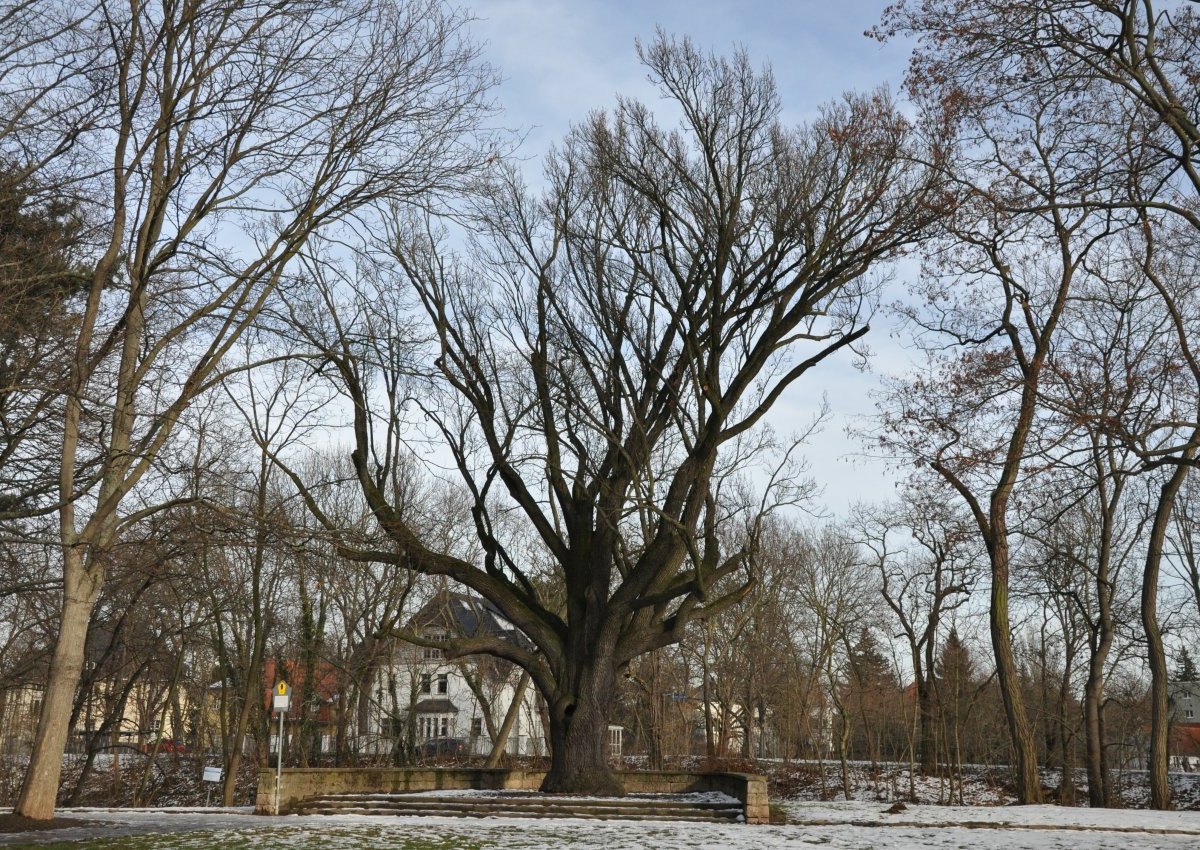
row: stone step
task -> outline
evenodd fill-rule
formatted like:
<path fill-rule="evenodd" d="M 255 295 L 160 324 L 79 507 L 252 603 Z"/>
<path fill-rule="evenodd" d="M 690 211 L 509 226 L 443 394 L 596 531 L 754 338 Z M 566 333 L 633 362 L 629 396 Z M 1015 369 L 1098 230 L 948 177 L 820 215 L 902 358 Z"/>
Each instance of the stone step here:
<path fill-rule="evenodd" d="M 723 810 L 733 808 L 740 809 L 741 804 L 734 800 L 722 801 L 635 797 L 607 798 L 575 797 L 563 795 L 528 795 L 474 796 L 458 795 L 450 796 L 370 793 L 366 794 L 330 794 L 311 798 L 305 803 L 345 803 L 350 802 L 413 803 L 425 805 L 463 805 L 468 806 L 491 805 L 501 805 L 508 808 L 527 807 L 531 808 L 564 807 L 583 805 L 611 808 L 650 809 L 675 806 L 689 809 L 702 809 Z"/>
<path fill-rule="evenodd" d="M 502 797 L 446 797 L 399 795 L 362 794 L 358 795 L 328 795 L 307 800 L 292 809 L 299 814 L 328 814 L 488 817 L 561 818 L 569 817 L 597 819 L 737 822 L 744 816 L 740 803 L 726 802 L 640 799 L 636 798 L 576 799 L 535 795 L 506 795 Z"/>
<path fill-rule="evenodd" d="M 708 816 L 720 819 L 740 816 L 742 812 L 741 807 L 709 808 L 678 806 L 663 806 L 639 808 L 593 805 L 526 807 L 508 807 L 501 804 L 457 805 L 441 805 L 437 804 L 336 801 L 323 801 L 302 804 L 309 811 L 322 810 L 329 812 L 346 810 L 403 812 L 408 811 L 432 811 L 469 814 L 478 813 L 545 814 L 565 816 L 574 813 L 594 815 L 619 815 Z"/>
<path fill-rule="evenodd" d="M 400 810 L 393 810 L 374 808 L 362 808 L 333 809 L 300 807 L 294 810 L 295 814 L 314 815 L 345 815 L 427 817 L 496 818 L 553 819 L 572 818 L 576 819 L 663 822 L 691 822 L 740 823 L 742 818 L 742 813 L 723 815 L 712 813 L 666 814 L 647 812 L 613 811 L 592 813 L 577 811 L 554 812 L 550 811 L 496 811 Z"/>

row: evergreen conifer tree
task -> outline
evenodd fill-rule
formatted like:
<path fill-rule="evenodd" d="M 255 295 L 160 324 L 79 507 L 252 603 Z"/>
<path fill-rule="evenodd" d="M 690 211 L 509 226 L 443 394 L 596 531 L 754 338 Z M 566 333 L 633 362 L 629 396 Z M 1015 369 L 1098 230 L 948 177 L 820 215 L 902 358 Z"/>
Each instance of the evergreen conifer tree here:
<path fill-rule="evenodd" d="M 1176 682 L 1193 682 L 1200 681 L 1200 674 L 1198 674 L 1195 664 L 1187 649 L 1183 648 L 1177 661 L 1177 665 L 1173 679 Z"/>

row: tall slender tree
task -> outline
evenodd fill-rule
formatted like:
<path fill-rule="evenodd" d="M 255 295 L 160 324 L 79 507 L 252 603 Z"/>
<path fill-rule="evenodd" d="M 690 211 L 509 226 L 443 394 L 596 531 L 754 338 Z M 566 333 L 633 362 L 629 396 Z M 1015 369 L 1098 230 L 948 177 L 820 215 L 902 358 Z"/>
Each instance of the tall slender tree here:
<path fill-rule="evenodd" d="M 455 185 L 487 155 L 470 141 L 491 77 L 463 35 L 464 19 L 435 0 L 358 0 L 332 5 L 312 0 L 137 3 L 87 6 L 68 22 L 59 21 L 67 3 L 22 2 L 21 33 L 30 37 L 0 54 L 0 101 L 11 108 L 2 129 L 8 149 L 31 152 L 17 167 L 34 175 L 55 174 L 58 187 L 87 206 L 100 224 L 69 346 L 67 377 L 46 391 L 62 402 L 56 427 L 55 494 L 63 585 L 61 621 L 33 751 L 17 812 L 44 819 L 53 813 L 73 694 L 80 674 L 86 624 L 106 576 L 108 552 L 129 525 L 156 508 L 155 499 L 130 500 L 155 480 L 156 462 L 191 402 L 221 379 L 225 355 L 255 320 L 310 238 L 383 199 L 428 198 Z M 166 503 L 187 497 L 164 486 Z"/>

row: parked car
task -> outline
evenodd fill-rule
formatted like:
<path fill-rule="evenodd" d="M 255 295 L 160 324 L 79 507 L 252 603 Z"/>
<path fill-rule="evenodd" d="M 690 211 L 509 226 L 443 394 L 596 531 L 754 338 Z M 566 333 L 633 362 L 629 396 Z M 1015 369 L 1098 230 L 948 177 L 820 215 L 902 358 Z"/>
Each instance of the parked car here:
<path fill-rule="evenodd" d="M 163 738 L 158 744 L 158 753 L 187 753 L 188 750 L 185 742 L 179 739 L 167 739 Z M 152 742 L 147 742 L 141 746 L 142 751 L 148 754 L 154 752 L 156 745 Z"/>
<path fill-rule="evenodd" d="M 467 743 L 465 739 L 447 737 L 427 739 L 418 749 L 419 754 L 425 758 L 433 758 L 449 756 L 461 756 L 467 754 Z"/>

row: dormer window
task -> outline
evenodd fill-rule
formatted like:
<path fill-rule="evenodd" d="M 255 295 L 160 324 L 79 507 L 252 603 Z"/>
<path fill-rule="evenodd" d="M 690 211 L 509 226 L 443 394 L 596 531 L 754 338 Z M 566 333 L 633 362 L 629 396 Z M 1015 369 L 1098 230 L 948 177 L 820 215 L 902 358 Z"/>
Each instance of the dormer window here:
<path fill-rule="evenodd" d="M 422 648 L 422 654 L 423 660 L 441 660 L 444 656 L 444 651 L 439 647 L 435 647 L 427 646 Z M 429 631 L 424 634 L 424 639 L 432 641 L 443 642 L 447 641 L 449 637 L 447 633 L 443 631 Z"/>

